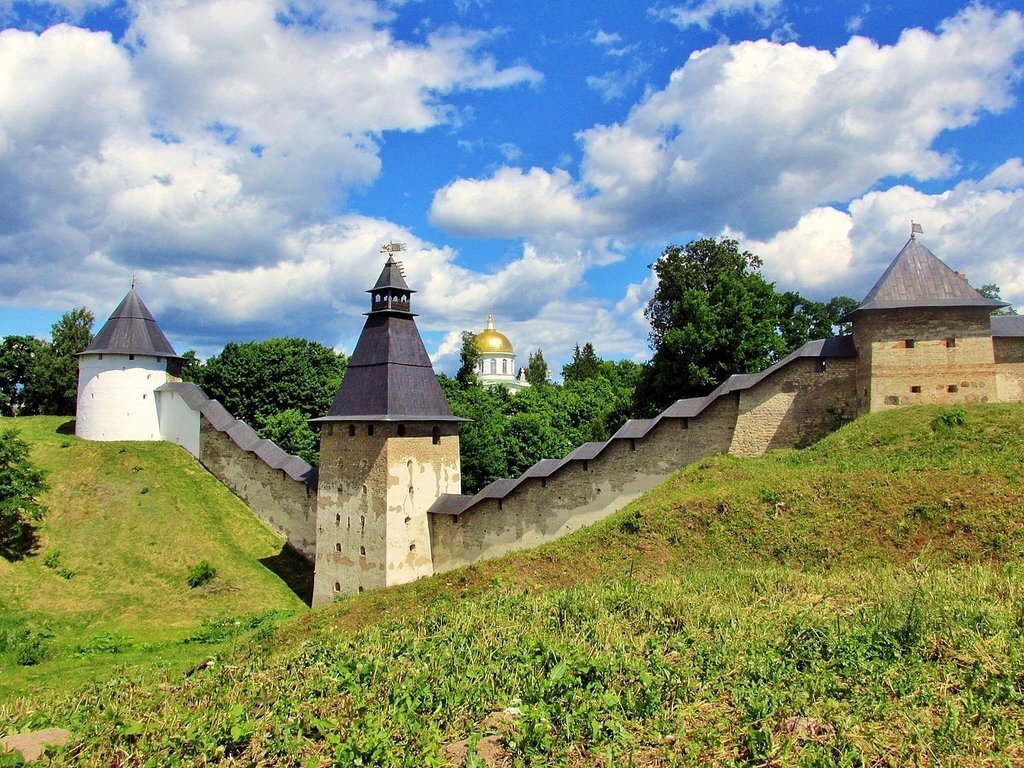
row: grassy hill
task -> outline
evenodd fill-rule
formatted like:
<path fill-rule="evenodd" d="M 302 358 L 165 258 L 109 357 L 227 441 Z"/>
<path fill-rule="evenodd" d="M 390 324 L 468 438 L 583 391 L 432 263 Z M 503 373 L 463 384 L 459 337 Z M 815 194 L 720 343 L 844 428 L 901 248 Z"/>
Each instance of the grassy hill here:
<path fill-rule="evenodd" d="M 32 448 L 32 463 L 46 471 L 50 489 L 44 500 L 50 511 L 41 528 L 38 555 L 13 563 L 0 559 L 0 701 L 37 690 L 69 689 L 87 680 L 109 680 L 120 667 L 184 669 L 206 653 L 201 640 L 215 644 L 239 621 L 254 623 L 253 614 L 303 612 L 306 606 L 272 569 L 288 561 L 279 538 L 262 525 L 247 508 L 180 448 L 164 443 L 102 443 L 83 441 L 68 433 L 67 419 L 52 417 L 0 419 L 0 429 L 14 425 Z M 194 590 L 186 583 L 189 570 L 206 560 L 218 573 L 211 582 Z"/>
<path fill-rule="evenodd" d="M 1015 765 L 1024 761 L 1024 513 L 1020 481 L 1024 458 L 1024 409 L 1016 405 L 915 409 L 866 417 L 805 451 L 777 452 L 753 461 L 721 456 L 692 465 L 609 520 L 549 546 L 396 588 L 365 594 L 287 622 L 264 622 L 206 669 L 156 682 L 142 668 L 68 694 L 59 689 L 0 705 L 0 732 L 53 724 L 71 728 L 74 739 L 56 763 L 107 764 L 467 765 Z"/>

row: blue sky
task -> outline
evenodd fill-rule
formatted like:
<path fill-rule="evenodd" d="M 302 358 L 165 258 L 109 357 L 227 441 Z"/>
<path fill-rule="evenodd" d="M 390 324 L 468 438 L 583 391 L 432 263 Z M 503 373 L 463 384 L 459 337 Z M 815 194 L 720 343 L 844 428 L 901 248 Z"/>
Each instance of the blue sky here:
<path fill-rule="evenodd" d="M 778 0 L 534 3 L 491 0 L 429 0 L 391 3 L 246 0 L 36 3 L 0 1 L 0 333 L 47 334 L 50 324 L 70 306 L 88 305 L 102 323 L 137 274 L 140 293 L 177 349 L 212 354 L 229 341 L 299 334 L 351 352 L 388 239 L 408 244 L 404 259 L 424 340 L 439 369 L 454 370 L 460 330 L 480 330 L 491 311 L 523 362 L 538 347 L 557 371 L 577 342 L 592 341 L 601 357 L 643 360 L 650 355 L 642 309 L 654 287 L 649 266 L 667 244 L 727 234 L 763 257 L 769 279 L 815 298 L 863 295 L 907 239 L 911 218 L 924 226 L 923 243 L 976 284 L 998 282 L 1009 301 L 1024 303 L 1024 84 L 1024 19 L 1010 2 L 789 3 Z"/>

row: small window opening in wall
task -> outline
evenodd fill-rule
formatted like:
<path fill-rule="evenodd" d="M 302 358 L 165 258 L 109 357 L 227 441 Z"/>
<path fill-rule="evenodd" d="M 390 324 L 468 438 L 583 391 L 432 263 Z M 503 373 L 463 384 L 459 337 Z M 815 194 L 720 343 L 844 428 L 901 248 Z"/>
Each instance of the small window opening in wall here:
<path fill-rule="evenodd" d="M 503 499 L 498 499 L 498 510 L 502 510 L 503 508 Z"/>
<path fill-rule="evenodd" d="M 346 517 L 346 526 L 347 530 L 351 530 L 351 519 L 350 517 Z"/>
<path fill-rule="evenodd" d="M 366 527 L 365 526 L 365 516 L 360 515 L 360 525 L 361 529 Z"/>
<path fill-rule="evenodd" d="M 435 426 L 432 430 L 432 445 L 438 445 L 440 442 L 441 435 L 439 427 Z"/>
<path fill-rule="evenodd" d="M 337 552 L 341 552 L 342 551 L 342 547 L 340 543 L 336 543 L 335 547 L 335 551 Z"/>
<path fill-rule="evenodd" d="M 348 424 L 348 433 L 350 437 L 354 437 L 356 433 L 356 427 L 354 424 L 350 424 L 349 426 Z"/>
<path fill-rule="evenodd" d="M 406 436 L 406 424 L 399 424 L 397 428 L 397 436 Z"/>
<path fill-rule="evenodd" d="M 365 556 L 366 555 L 366 551 L 365 546 L 360 546 L 360 554 L 361 556 Z"/>
<path fill-rule="evenodd" d="M 147 395 L 145 392 L 143 395 L 143 399 L 147 399 Z"/>
<path fill-rule="evenodd" d="M 825 373 L 827 370 L 827 362 L 824 358 L 818 361 L 818 373 Z"/>
<path fill-rule="evenodd" d="M 340 513 L 336 513 L 336 525 L 338 525 L 340 526 L 341 517 Z"/>
<path fill-rule="evenodd" d="M 955 393 L 958 392 L 958 386 L 954 384 L 947 386 L 947 392 L 951 393 Z"/>
<path fill-rule="evenodd" d="M 341 586 L 339 582 L 335 582 L 334 587 L 334 591 L 336 592 L 340 592 L 341 590 Z"/>
<path fill-rule="evenodd" d="M 631 438 L 630 441 L 630 450 L 632 451 L 636 451 L 636 442 L 635 438 Z"/>
<path fill-rule="evenodd" d="M 358 589 L 358 593 L 363 593 L 364 589 L 362 586 L 359 586 Z"/>
<path fill-rule="evenodd" d="M 905 348 L 910 349 L 915 347 L 915 340 L 913 339 L 905 339 L 904 342 Z"/>
<path fill-rule="evenodd" d="M 541 478 L 541 484 L 542 488 L 546 488 L 547 482 L 547 478 Z"/>
<path fill-rule="evenodd" d="M 404 521 L 406 525 L 410 524 L 411 520 L 411 518 L 410 516 L 406 516 L 404 520 Z"/>
<path fill-rule="evenodd" d="M 583 462 L 583 471 L 585 472 L 589 471 L 589 462 L 585 460 Z"/>
<path fill-rule="evenodd" d="M 911 393 L 921 393 L 923 388 L 919 385 L 913 385 L 910 389 Z"/>
<path fill-rule="evenodd" d="M 103 354 L 100 354 L 98 357 L 99 360 L 102 360 L 103 358 Z"/>
<path fill-rule="evenodd" d="M 163 360 L 160 356 L 159 358 L 158 356 L 157 361 L 159 363 L 163 362 Z"/>
<path fill-rule="evenodd" d="M 134 354 L 130 354 L 129 356 L 129 360 L 133 360 L 135 359 L 135 355 Z"/>
<path fill-rule="evenodd" d="M 413 485 L 409 485 L 408 488 L 408 495 L 411 496 L 414 494 L 414 489 Z"/>
<path fill-rule="evenodd" d="M 362 487 L 362 494 L 365 496 L 367 493 L 367 487 L 368 486 L 364 485 Z"/>
<path fill-rule="evenodd" d="M 333 435 L 333 425 L 329 423 L 326 427 L 325 431 L 328 436 Z"/>
<path fill-rule="evenodd" d="M 367 435 L 369 436 L 373 436 L 374 434 L 374 424 L 373 426 L 372 424 L 367 426 Z"/>
<path fill-rule="evenodd" d="M 415 543 L 411 543 L 409 546 L 409 550 L 410 552 L 414 552 L 416 548 L 416 547 Z"/>
<path fill-rule="evenodd" d="M 947 348 L 955 348 L 956 344 L 956 339 L 954 338 L 948 338 L 945 340 L 945 344 Z"/>

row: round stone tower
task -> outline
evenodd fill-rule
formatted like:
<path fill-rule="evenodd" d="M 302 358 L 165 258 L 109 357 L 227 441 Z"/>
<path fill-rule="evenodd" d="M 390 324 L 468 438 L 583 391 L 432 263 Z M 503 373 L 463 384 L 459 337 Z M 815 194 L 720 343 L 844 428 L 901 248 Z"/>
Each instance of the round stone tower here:
<path fill-rule="evenodd" d="M 163 334 L 152 315 L 132 287 L 87 348 L 79 354 L 79 377 L 76 422 L 76 435 L 85 439 L 102 441 L 125 440 L 161 440 L 157 399 L 154 390 L 179 373 L 181 360 Z"/>

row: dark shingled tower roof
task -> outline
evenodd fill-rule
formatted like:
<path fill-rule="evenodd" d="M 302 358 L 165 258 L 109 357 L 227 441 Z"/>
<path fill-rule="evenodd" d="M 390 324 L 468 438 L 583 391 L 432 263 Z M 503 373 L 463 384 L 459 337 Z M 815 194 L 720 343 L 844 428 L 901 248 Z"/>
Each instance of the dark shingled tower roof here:
<path fill-rule="evenodd" d="M 986 298 L 976 290 L 960 275 L 952 270 L 912 236 L 861 303 L 847 318 L 869 310 L 911 308 L 974 307 L 994 309 L 1008 305 L 1004 302 Z"/>
<path fill-rule="evenodd" d="M 407 285 L 399 263 L 390 256 L 378 280 L 371 290 L 371 309 L 348 365 L 342 384 L 327 415 L 312 421 L 377 421 L 386 422 L 409 421 L 452 422 L 464 420 L 454 416 L 442 392 L 410 310 L 411 289 Z"/>
<path fill-rule="evenodd" d="M 79 354 L 99 354 L 103 353 L 144 355 L 176 359 L 180 359 L 158 326 L 154 318 L 132 287 L 86 349 Z"/>

